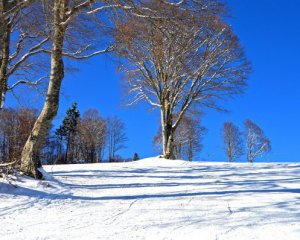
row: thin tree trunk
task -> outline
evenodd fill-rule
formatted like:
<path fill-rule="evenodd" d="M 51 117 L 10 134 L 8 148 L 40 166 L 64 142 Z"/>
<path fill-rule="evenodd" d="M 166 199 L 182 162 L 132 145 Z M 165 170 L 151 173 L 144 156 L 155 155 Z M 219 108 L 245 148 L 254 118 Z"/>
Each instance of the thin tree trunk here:
<path fill-rule="evenodd" d="M 67 164 L 68 164 L 68 157 L 69 147 L 70 143 L 69 145 L 69 140 L 68 140 L 66 145 L 66 149 L 64 163 Z"/>
<path fill-rule="evenodd" d="M 2 28 L 0 32 L 0 35 L 3 34 L 0 38 L 1 43 L 0 45 L 1 49 L 0 50 L 0 110 L 3 109 L 8 85 L 7 71 L 9 60 L 9 54 L 10 48 L 9 50 L 10 38 L 10 27 L 8 21 L 10 20 L 4 20 L 4 21 L 1 25 Z"/>
<path fill-rule="evenodd" d="M 43 109 L 34 125 L 33 129 L 23 149 L 21 159 L 21 171 L 30 176 L 37 178 L 43 178 L 42 174 L 37 170 L 41 166 L 39 157 L 41 148 L 44 138 L 49 130 L 52 121 L 56 115 L 58 110 L 61 84 L 64 77 L 63 48 L 64 37 L 66 28 L 65 26 L 61 24 L 64 20 L 65 16 L 65 6 L 63 1 L 54 0 L 54 33 L 52 49 L 51 60 L 51 72 L 49 85 L 46 100 Z"/>
<path fill-rule="evenodd" d="M 4 162 L 6 161 L 6 154 L 7 156 L 6 151 L 6 135 L 4 134 L 2 141 L 2 154 L 1 152 L 2 156 L 1 155 L 2 162 Z"/>
<path fill-rule="evenodd" d="M 191 161 L 193 160 L 193 146 L 191 142 L 193 140 L 190 139 L 189 147 L 188 152 L 188 160 Z"/>
<path fill-rule="evenodd" d="M 228 162 L 232 162 L 232 149 L 230 145 L 230 143 L 227 149 L 228 157 Z"/>
<path fill-rule="evenodd" d="M 252 147 L 252 146 L 251 142 L 248 147 L 248 151 L 247 158 L 248 163 L 253 163 Z"/>

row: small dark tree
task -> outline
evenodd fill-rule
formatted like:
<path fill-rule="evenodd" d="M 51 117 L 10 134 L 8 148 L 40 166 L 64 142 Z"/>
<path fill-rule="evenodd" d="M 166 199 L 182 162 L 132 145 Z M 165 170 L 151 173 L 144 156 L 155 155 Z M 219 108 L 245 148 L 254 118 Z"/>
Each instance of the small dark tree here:
<path fill-rule="evenodd" d="M 247 158 L 248 162 L 253 163 L 254 159 L 264 154 L 271 151 L 271 142 L 265 135 L 262 129 L 256 124 L 252 121 L 248 119 L 249 120 L 246 120 L 244 124 L 246 129 L 245 135 L 246 139 L 247 153 Z"/>
<path fill-rule="evenodd" d="M 80 115 L 79 111 L 77 107 L 77 103 L 73 103 L 72 107 L 69 110 L 68 108 L 66 116 L 64 119 L 61 126 L 56 130 L 56 135 L 61 139 L 65 141 L 66 147 L 64 162 L 65 163 L 73 162 L 74 152 L 74 143 L 75 137 L 77 133 L 77 126 L 79 122 L 80 116 Z"/>
<path fill-rule="evenodd" d="M 230 122 L 225 122 L 223 126 L 222 134 L 224 143 L 224 148 L 227 155 L 228 161 L 229 162 L 231 162 L 240 157 L 243 153 L 243 145 L 242 134 L 239 130 L 239 129 L 234 123 Z"/>
<path fill-rule="evenodd" d="M 136 161 L 140 159 L 138 153 L 134 153 L 133 161 Z"/>

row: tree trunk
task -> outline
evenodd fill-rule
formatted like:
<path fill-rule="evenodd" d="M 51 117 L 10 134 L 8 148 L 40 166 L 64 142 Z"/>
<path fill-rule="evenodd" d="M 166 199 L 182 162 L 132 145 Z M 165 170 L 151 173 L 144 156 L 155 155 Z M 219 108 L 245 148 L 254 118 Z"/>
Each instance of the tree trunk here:
<path fill-rule="evenodd" d="M 5 133 L 2 140 L 2 144 L 1 157 L 1 161 L 4 163 L 6 160 L 6 155 L 7 157 L 6 150 L 6 136 Z"/>
<path fill-rule="evenodd" d="M 191 143 L 192 139 L 190 139 L 190 141 L 188 149 L 188 160 L 191 161 L 193 160 L 193 144 Z"/>
<path fill-rule="evenodd" d="M 68 164 L 68 159 L 69 145 L 69 141 L 68 139 L 66 146 L 66 150 L 65 155 L 64 159 L 65 157 L 64 162 L 66 164 Z"/>
<path fill-rule="evenodd" d="M 0 35 L 3 34 L 0 38 L 1 43 L 0 46 L 1 47 L 0 52 L 0 110 L 3 109 L 4 105 L 7 88 L 8 84 L 7 71 L 9 60 L 9 55 L 10 47 L 9 49 L 10 41 L 10 27 L 8 21 L 10 20 L 4 20 L 4 21 L 1 25 L 2 28 L 0 32 Z"/>
<path fill-rule="evenodd" d="M 253 159 L 251 152 L 247 157 L 248 164 L 249 163 L 253 163 L 253 161 L 254 157 Z"/>
<path fill-rule="evenodd" d="M 232 149 L 230 145 L 230 142 L 229 145 L 227 149 L 228 161 L 228 162 L 232 162 L 233 157 L 232 156 Z"/>
<path fill-rule="evenodd" d="M 162 132 L 163 146 L 163 154 L 165 159 L 174 159 L 174 135 L 173 122 L 173 118 L 171 113 L 169 110 L 165 111 L 162 108 L 161 113 Z"/>
<path fill-rule="evenodd" d="M 253 163 L 254 158 L 253 155 L 252 148 L 253 144 L 252 143 L 248 143 L 248 148 L 247 159 L 248 163 Z"/>
<path fill-rule="evenodd" d="M 66 8 L 63 1 L 55 0 L 54 3 L 54 32 L 52 49 L 51 60 L 51 72 L 47 95 L 46 98 L 43 109 L 34 125 L 31 133 L 23 149 L 21 159 L 21 171 L 27 175 L 36 178 L 43 178 L 42 174 L 37 169 L 41 166 L 39 156 L 40 158 L 40 152 L 43 141 L 51 125 L 52 121 L 57 114 L 59 103 L 59 99 L 60 93 L 61 83 L 64 77 L 63 48 L 64 37 L 66 28 L 65 26 L 61 24 L 64 21 Z"/>

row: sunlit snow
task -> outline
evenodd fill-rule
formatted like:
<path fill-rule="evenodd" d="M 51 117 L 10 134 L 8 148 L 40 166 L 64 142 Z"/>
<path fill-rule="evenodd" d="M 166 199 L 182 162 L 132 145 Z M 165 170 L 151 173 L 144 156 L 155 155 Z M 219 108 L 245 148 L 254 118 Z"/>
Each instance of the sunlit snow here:
<path fill-rule="evenodd" d="M 276 163 L 253 164 L 241 163 L 202 163 L 166 160 L 157 158 L 152 158 L 135 162 L 127 163 L 68 165 L 45 166 L 47 180 L 39 181 L 20 176 L 17 181 L 13 181 L 13 185 L 8 183 L 5 179 L 0 179 L 0 239 L 103 239 L 178 239 L 227 240 L 284 240 L 300 240 L 300 164 Z"/>

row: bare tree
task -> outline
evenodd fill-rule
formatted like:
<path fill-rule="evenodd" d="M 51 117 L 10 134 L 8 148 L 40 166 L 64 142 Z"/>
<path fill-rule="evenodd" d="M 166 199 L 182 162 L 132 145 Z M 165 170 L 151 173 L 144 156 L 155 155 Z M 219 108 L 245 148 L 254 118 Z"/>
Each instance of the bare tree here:
<path fill-rule="evenodd" d="M 207 129 L 201 125 L 201 118 L 198 116 L 187 115 L 185 116 L 184 116 L 175 133 L 175 140 L 177 134 L 178 136 L 178 132 L 181 133 L 182 139 L 184 140 L 183 143 L 185 143 L 182 150 L 181 151 L 188 161 L 193 161 L 195 155 L 201 151 L 203 147 L 202 142 L 205 133 L 206 133 Z"/>
<path fill-rule="evenodd" d="M 107 137 L 108 155 L 108 159 L 111 163 L 112 162 L 116 160 L 116 153 L 120 150 L 126 148 L 125 143 L 128 139 L 125 132 L 125 124 L 116 116 L 112 118 L 107 118 L 106 122 L 107 126 Z"/>
<path fill-rule="evenodd" d="M 247 153 L 247 158 L 248 162 L 253 163 L 254 159 L 262 155 L 271 151 L 271 142 L 265 135 L 262 129 L 256 124 L 252 121 L 248 119 L 244 123 L 246 130 L 245 135 L 246 139 Z"/>
<path fill-rule="evenodd" d="M 85 59 L 111 50 L 110 47 L 104 50 L 96 51 L 92 46 L 93 41 L 86 39 L 81 31 L 78 32 L 70 38 L 68 33 L 72 33 L 72 30 L 78 30 L 77 27 L 71 28 L 72 24 L 84 26 L 86 30 L 89 29 L 96 30 L 103 29 L 103 23 L 108 22 L 104 19 L 101 24 L 96 27 L 91 27 L 91 21 L 85 22 L 86 16 L 84 12 L 91 15 L 117 9 L 127 12 L 128 15 L 133 15 L 141 19 L 148 20 L 160 18 L 164 18 L 164 16 L 152 16 L 157 10 L 151 9 L 151 3 L 142 1 L 108 1 L 84 0 L 54 0 L 50 1 L 43 1 L 44 4 L 50 4 L 45 7 L 52 12 L 47 16 L 51 27 L 51 38 L 52 48 L 43 52 L 51 54 L 51 66 L 50 77 L 46 99 L 42 110 L 23 149 L 21 161 L 21 170 L 27 175 L 41 179 L 42 175 L 37 169 L 40 165 L 39 157 L 42 143 L 45 136 L 49 130 L 52 120 L 57 115 L 61 85 L 65 72 L 63 56 L 75 59 Z M 174 2 L 167 2 L 161 1 L 166 5 L 172 7 L 179 7 L 183 9 L 182 5 L 186 5 L 184 1 Z M 191 3 L 201 2 L 200 9 L 207 8 L 202 4 L 210 1 L 204 0 L 192 0 Z M 73 49 L 75 51 L 67 51 L 66 45 Z M 100 34 L 96 37 L 102 36 L 107 39 L 107 35 Z M 32 1 L 16 1 L 18 3 L 30 2 Z M 100 19 L 93 16 L 93 19 Z M 77 41 L 82 42 L 79 45 Z"/>
<path fill-rule="evenodd" d="M 73 31 L 79 29 L 71 27 L 73 23 L 84 25 L 89 29 L 88 27 L 91 22 L 87 21 L 85 13 L 91 9 L 92 5 L 95 1 L 85 0 L 77 0 L 73 1 L 69 0 L 54 0 L 49 3 L 53 4 L 46 7 L 52 11 L 49 17 L 53 35 L 51 36 L 52 48 L 49 52 L 51 55 L 51 68 L 50 79 L 46 99 L 42 110 L 23 149 L 21 161 L 21 170 L 27 175 L 37 178 L 41 178 L 42 174 L 37 169 L 40 165 L 40 161 L 39 159 L 42 142 L 50 127 L 53 119 L 56 115 L 58 110 L 60 95 L 61 84 L 65 73 L 63 56 L 75 59 L 85 59 L 112 50 L 109 48 L 104 50 L 96 51 L 92 48 L 91 43 L 84 36 L 84 32 L 78 32 L 74 33 Z M 67 50 L 77 48 L 77 50 L 73 52 Z"/>
<path fill-rule="evenodd" d="M 8 108 L 0 112 L 0 162 L 5 163 L 9 163 L 17 161 L 20 157 L 22 149 L 24 145 L 32 127 L 37 117 L 37 109 L 30 109 L 26 108 L 16 109 Z"/>
<path fill-rule="evenodd" d="M 106 142 L 106 135 L 107 133 L 105 120 L 100 116 L 98 110 L 94 109 L 88 109 L 84 114 L 80 122 L 79 126 L 79 130 L 80 146 L 82 155 L 85 162 L 92 163 L 101 162 L 103 158 L 104 151 Z"/>
<path fill-rule="evenodd" d="M 49 130 L 52 121 L 56 115 L 58 110 L 61 85 L 65 73 L 64 62 L 64 57 L 75 59 L 86 59 L 96 55 L 111 51 L 112 47 L 110 46 L 103 50 L 99 50 L 95 49 L 95 41 L 101 39 L 109 39 L 105 31 L 101 33 L 105 28 L 106 20 L 93 14 L 100 14 L 109 10 L 113 10 L 120 9 L 141 18 L 149 18 L 152 11 L 148 8 L 142 7 L 142 1 L 137 3 L 133 1 L 109 1 L 85 0 L 53 0 L 51 1 L 42 1 L 46 4 L 45 8 L 51 13 L 46 16 L 51 27 L 51 40 L 52 46 L 51 50 L 45 50 L 42 52 L 51 54 L 51 64 L 50 77 L 46 99 L 42 110 L 23 149 L 21 161 L 21 170 L 27 175 L 37 178 L 41 178 L 42 174 L 38 171 L 38 167 L 41 165 L 39 160 L 41 145 L 45 136 Z M 87 32 L 100 31 L 100 33 L 89 35 L 91 38 L 85 37 Z M 97 21 L 97 25 L 92 25 L 92 20 Z"/>
<path fill-rule="evenodd" d="M 243 155 L 243 143 L 242 134 L 239 130 L 238 126 L 231 122 L 226 122 L 223 124 L 222 135 L 224 143 L 224 148 L 227 155 L 228 162 L 232 162 L 238 158 Z"/>
<path fill-rule="evenodd" d="M 2 11 L 0 6 L 0 15 L 5 16 L 1 24 L 1 35 L 0 54 L 0 110 L 4 107 L 7 91 L 13 91 L 17 86 L 22 85 L 37 86 L 42 80 L 46 78 L 41 70 L 44 64 L 43 58 L 41 59 L 34 58 L 37 54 L 41 54 L 43 51 L 42 47 L 46 47 L 49 40 L 49 33 L 43 17 L 42 5 L 40 1 L 34 2 L 32 0 L 31 4 L 23 4 L 13 10 L 10 8 L 14 5 L 8 4 Z M 10 11 L 10 14 L 4 15 L 4 14 Z M 17 1 L 10 1 L 16 3 L 17 5 Z"/>
<path fill-rule="evenodd" d="M 160 109 L 161 117 L 163 154 L 166 159 L 173 159 L 174 134 L 187 111 L 193 106 L 203 106 L 217 108 L 215 100 L 241 92 L 246 85 L 245 81 L 250 69 L 249 64 L 239 43 L 231 28 L 222 17 L 225 11 L 225 7 L 213 8 L 208 7 L 198 11 L 189 11 L 162 3 L 151 2 L 152 8 L 159 10 L 162 16 L 173 16 L 167 19 L 161 18 L 148 20 L 138 19 L 134 16 L 128 17 L 117 23 L 118 29 L 116 36 L 120 56 L 124 57 L 125 61 L 122 67 L 127 74 L 126 81 L 128 92 L 133 98 L 131 104 L 141 101 L 146 101 L 152 106 Z M 218 1 L 210 1 L 217 5 Z M 173 117 L 176 112 L 178 117 Z"/>

